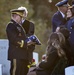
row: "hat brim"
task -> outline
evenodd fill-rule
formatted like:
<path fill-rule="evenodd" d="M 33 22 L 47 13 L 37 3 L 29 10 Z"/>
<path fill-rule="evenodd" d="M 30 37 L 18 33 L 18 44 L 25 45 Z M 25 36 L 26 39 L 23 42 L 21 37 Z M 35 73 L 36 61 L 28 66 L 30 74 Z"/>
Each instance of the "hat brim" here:
<path fill-rule="evenodd" d="M 12 14 L 16 14 L 22 17 L 24 17 L 22 12 L 12 12 Z"/>
<path fill-rule="evenodd" d="M 66 6 L 67 8 L 68 4 L 67 6 L 68 2 L 67 0 L 63 0 L 59 2 L 54 6 L 61 7 L 62 6 Z"/>
<path fill-rule="evenodd" d="M 13 9 L 9 11 L 13 14 L 16 14 L 22 17 L 23 17 L 23 14 L 24 10 L 17 9 Z"/>
<path fill-rule="evenodd" d="M 24 10 L 17 9 L 14 9 L 10 10 L 10 12 L 24 12 Z"/>
<path fill-rule="evenodd" d="M 68 5 L 67 5 L 63 5 L 61 6 L 68 7 Z"/>
<path fill-rule="evenodd" d="M 74 6 L 69 6 L 69 8 L 72 8 Z"/>

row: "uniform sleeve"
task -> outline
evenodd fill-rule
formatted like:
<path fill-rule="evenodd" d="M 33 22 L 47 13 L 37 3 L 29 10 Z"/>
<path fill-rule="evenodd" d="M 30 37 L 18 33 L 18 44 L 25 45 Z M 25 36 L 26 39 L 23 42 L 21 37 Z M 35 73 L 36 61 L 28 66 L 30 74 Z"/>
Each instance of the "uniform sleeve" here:
<path fill-rule="evenodd" d="M 25 41 L 26 37 L 23 39 L 18 36 L 18 33 L 15 26 L 11 23 L 9 24 L 8 25 L 6 29 L 8 39 L 11 44 L 16 46 L 23 47 L 27 47 L 27 43 Z"/>
<path fill-rule="evenodd" d="M 62 22 L 58 16 L 59 15 L 54 15 L 52 19 L 52 26 L 53 30 L 51 31 L 55 32 L 56 28 L 60 25 L 62 25 Z"/>
<path fill-rule="evenodd" d="M 35 30 L 34 25 L 31 21 L 30 23 L 29 32 L 29 36 L 33 35 Z"/>

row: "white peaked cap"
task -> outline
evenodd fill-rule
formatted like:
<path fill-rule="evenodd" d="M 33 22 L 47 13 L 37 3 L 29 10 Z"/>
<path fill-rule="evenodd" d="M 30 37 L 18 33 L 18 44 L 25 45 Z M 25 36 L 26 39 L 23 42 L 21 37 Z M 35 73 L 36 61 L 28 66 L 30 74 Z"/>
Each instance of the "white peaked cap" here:
<path fill-rule="evenodd" d="M 26 12 L 26 16 L 28 13 L 27 8 L 22 6 L 17 9 L 21 10 L 24 10 Z"/>

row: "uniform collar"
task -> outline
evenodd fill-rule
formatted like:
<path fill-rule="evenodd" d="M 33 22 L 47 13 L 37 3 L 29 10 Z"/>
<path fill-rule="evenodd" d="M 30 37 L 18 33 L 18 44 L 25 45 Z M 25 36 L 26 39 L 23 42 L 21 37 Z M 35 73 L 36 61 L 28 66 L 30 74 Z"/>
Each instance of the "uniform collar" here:
<path fill-rule="evenodd" d="M 60 11 L 59 11 L 61 14 L 63 18 L 65 18 L 65 14 Z"/>
<path fill-rule="evenodd" d="M 11 19 L 11 23 L 12 22 L 17 24 L 18 23 L 14 21 L 16 20 Z"/>
<path fill-rule="evenodd" d="M 21 25 L 19 24 L 15 21 L 16 20 L 11 19 L 11 22 L 16 23 L 14 24 Z"/>
<path fill-rule="evenodd" d="M 21 21 L 23 22 L 21 23 L 24 23 L 25 19 Z"/>

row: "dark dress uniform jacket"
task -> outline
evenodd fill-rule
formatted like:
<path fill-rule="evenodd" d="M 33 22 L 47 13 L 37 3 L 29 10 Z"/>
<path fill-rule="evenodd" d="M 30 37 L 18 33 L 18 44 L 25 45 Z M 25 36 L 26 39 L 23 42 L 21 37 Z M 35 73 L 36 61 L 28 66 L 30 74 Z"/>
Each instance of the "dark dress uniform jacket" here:
<path fill-rule="evenodd" d="M 27 20 L 25 20 L 22 25 L 22 26 L 26 32 L 27 36 L 33 35 L 34 33 L 35 27 L 34 29 L 34 24 L 31 22 Z"/>
<path fill-rule="evenodd" d="M 10 20 L 12 21 L 8 24 L 6 29 L 7 35 L 9 42 L 8 55 L 8 59 L 29 59 L 27 58 L 28 56 L 28 55 L 27 52 L 28 54 L 27 49 L 27 44 L 25 42 L 26 37 L 25 32 L 21 26 L 22 25 L 17 24 L 14 20 Z M 21 45 L 17 43 L 22 41 L 20 40 L 24 40 L 24 46 L 22 47 L 19 46 Z"/>
<path fill-rule="evenodd" d="M 35 28 L 34 29 L 34 24 L 31 22 L 27 20 L 25 20 L 22 25 L 22 26 L 24 29 L 26 33 L 27 37 L 28 37 L 34 34 Z M 35 45 L 32 45 L 28 46 L 28 50 L 27 48 L 28 52 L 28 56 L 30 63 L 32 60 L 33 56 L 33 52 L 35 49 Z"/>
<path fill-rule="evenodd" d="M 71 18 L 67 23 L 67 27 L 70 32 L 69 42 L 70 42 L 71 47 L 73 55 L 74 55 L 74 18 Z"/>
<path fill-rule="evenodd" d="M 55 32 L 56 28 L 61 25 L 65 25 L 66 21 L 66 19 L 62 17 L 62 14 L 58 11 L 53 15 L 52 20 L 52 31 Z"/>

